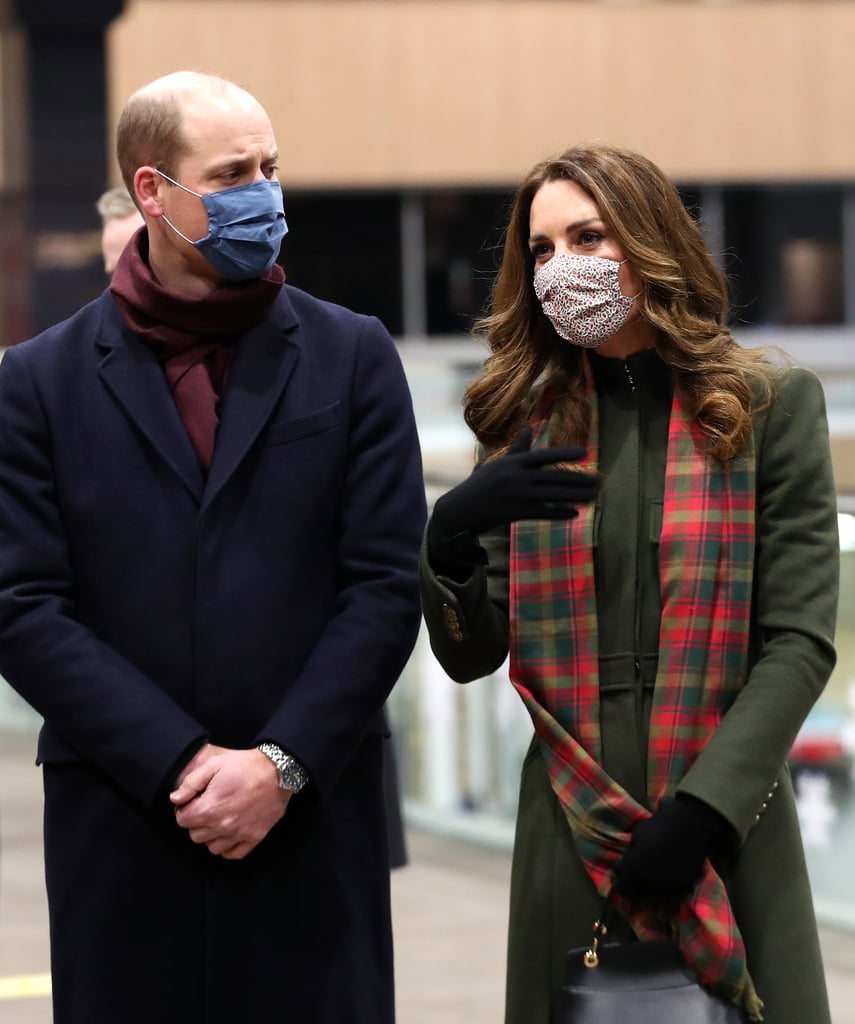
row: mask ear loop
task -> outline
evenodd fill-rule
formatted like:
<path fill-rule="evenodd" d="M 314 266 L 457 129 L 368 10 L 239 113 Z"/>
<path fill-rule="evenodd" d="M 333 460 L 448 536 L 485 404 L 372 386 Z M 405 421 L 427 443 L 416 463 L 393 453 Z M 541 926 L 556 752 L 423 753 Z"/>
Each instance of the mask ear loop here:
<path fill-rule="evenodd" d="M 158 168 L 154 168 L 159 175 L 174 185 L 191 194 L 200 198 L 204 198 L 201 194 L 191 190 L 174 179 L 162 172 Z"/>
<path fill-rule="evenodd" d="M 154 168 L 159 175 L 171 183 L 192 195 L 204 200 L 204 196 L 188 188 L 158 169 Z M 195 246 L 197 243 L 192 240 L 178 229 L 174 225 L 163 213 L 162 218 L 175 233 L 191 245 Z M 201 238 L 199 241 L 205 240 Z"/>
<path fill-rule="evenodd" d="M 166 216 L 165 214 L 162 214 L 162 218 L 173 231 L 180 237 L 195 247 L 196 243 L 178 229 L 174 225 Z M 202 241 L 203 239 L 197 240 Z"/>
<path fill-rule="evenodd" d="M 619 275 L 617 281 L 617 287 L 619 291 L 622 298 L 627 299 L 633 301 L 639 297 L 641 293 L 641 290 L 633 296 L 629 296 L 624 294 L 620 286 Z M 618 262 L 618 268 L 629 262 L 629 258 L 628 257 Z"/>

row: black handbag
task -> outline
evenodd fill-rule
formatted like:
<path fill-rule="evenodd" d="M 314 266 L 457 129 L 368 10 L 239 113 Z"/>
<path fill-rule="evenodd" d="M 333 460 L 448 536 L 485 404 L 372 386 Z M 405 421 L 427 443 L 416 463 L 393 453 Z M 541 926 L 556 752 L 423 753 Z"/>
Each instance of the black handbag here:
<path fill-rule="evenodd" d="M 554 1002 L 552 1024 L 745 1024 L 746 1019 L 740 1009 L 704 988 L 685 964 L 676 941 L 638 941 L 600 945 L 599 938 L 607 930 L 597 921 L 594 940 L 588 949 L 571 949 L 567 954 L 564 984 L 557 994 Z"/>

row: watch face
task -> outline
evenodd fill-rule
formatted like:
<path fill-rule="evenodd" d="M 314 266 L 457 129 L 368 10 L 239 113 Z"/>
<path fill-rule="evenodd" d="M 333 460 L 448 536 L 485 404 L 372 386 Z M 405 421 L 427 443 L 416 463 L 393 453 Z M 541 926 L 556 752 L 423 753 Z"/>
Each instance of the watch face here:
<path fill-rule="evenodd" d="M 282 781 L 286 788 L 296 793 L 305 786 L 306 778 L 305 773 L 291 756 L 286 757 L 286 763 L 281 770 Z"/>

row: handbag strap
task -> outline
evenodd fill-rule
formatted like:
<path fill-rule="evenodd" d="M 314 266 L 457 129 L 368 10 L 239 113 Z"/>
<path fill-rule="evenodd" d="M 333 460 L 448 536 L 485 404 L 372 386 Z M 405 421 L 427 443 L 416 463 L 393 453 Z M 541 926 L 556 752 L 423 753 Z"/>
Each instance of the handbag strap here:
<path fill-rule="evenodd" d="M 590 944 L 583 954 L 583 962 L 586 967 L 593 968 L 599 965 L 600 959 L 600 948 L 601 940 L 607 936 L 609 928 L 609 920 L 613 920 L 617 910 L 610 897 L 610 893 L 603 898 L 600 912 L 593 925 L 593 936 Z M 671 917 L 663 915 L 665 927 L 670 927 L 672 932 L 672 938 L 677 941 L 679 933 Z"/>

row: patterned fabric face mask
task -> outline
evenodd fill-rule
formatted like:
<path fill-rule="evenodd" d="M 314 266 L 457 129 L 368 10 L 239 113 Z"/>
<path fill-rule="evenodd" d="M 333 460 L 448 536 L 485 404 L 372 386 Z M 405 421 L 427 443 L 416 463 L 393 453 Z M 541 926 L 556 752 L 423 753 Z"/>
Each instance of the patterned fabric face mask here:
<path fill-rule="evenodd" d="M 555 255 L 536 269 L 534 276 L 534 289 L 545 313 L 560 336 L 575 345 L 586 348 L 596 348 L 610 339 L 626 322 L 634 300 L 634 296 L 625 296 L 621 291 L 618 278 L 620 266 L 625 262 L 595 256 L 566 254 Z"/>

